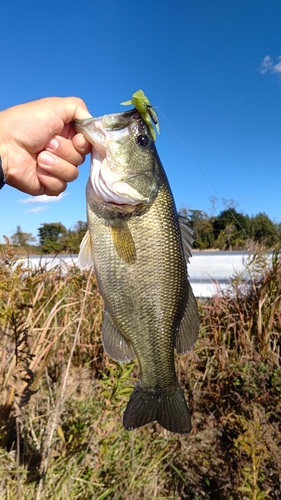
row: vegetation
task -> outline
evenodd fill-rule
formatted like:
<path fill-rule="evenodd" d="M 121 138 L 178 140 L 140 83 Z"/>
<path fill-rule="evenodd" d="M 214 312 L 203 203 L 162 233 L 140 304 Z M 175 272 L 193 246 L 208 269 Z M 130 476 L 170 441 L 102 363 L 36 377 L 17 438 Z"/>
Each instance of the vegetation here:
<path fill-rule="evenodd" d="M 29 244 L 29 242 L 33 242 L 37 240 L 36 239 L 31 233 L 26 233 L 21 230 L 21 226 L 17 226 L 16 234 L 12 235 L 11 240 L 14 245 L 20 247 L 27 247 Z"/>
<path fill-rule="evenodd" d="M 60 222 L 56 223 L 43 223 L 38 231 L 39 235 L 39 242 L 43 253 L 59 253 L 63 252 L 78 253 L 80 244 L 87 229 L 87 223 L 80 221 L 79 220 L 73 230 L 67 230 Z"/>
<path fill-rule="evenodd" d="M 276 250 L 270 266 L 266 265 L 262 254 L 255 255 L 251 267 L 251 280 L 246 282 L 237 275 L 229 291 L 200 303 L 201 327 L 199 339 L 192 351 L 177 359 L 177 370 L 188 399 L 192 414 L 193 428 L 191 434 L 186 436 L 171 434 L 155 423 L 127 433 L 122 426 L 122 415 L 137 377 L 137 366 L 135 362 L 124 364 L 115 363 L 104 355 L 101 341 L 102 303 L 98 293 L 94 276 L 90 273 L 82 273 L 74 267 L 64 276 L 59 268 L 48 272 L 43 268 L 32 272 L 15 263 L 14 250 L 7 243 L 0 265 L 0 375 L 2 389 L 0 399 L 0 500 L 102 499 L 246 500 L 279 499 L 281 495 L 281 340 L 281 263 Z"/>
<path fill-rule="evenodd" d="M 223 250 L 246 249 L 253 248 L 256 243 L 260 243 L 266 248 L 273 248 L 276 244 L 281 243 L 281 238 L 280 225 L 273 223 L 265 213 L 260 213 L 251 217 L 238 212 L 235 208 L 231 206 L 224 210 L 217 216 L 209 216 L 207 213 L 200 210 L 190 210 L 182 209 L 181 213 L 189 219 L 190 225 L 195 231 L 195 239 L 194 248 L 203 249 L 215 248 Z"/>
<path fill-rule="evenodd" d="M 49 254 L 68 253 L 75 254 L 79 252 L 80 244 L 87 229 L 87 223 L 79 220 L 72 229 L 67 229 L 61 222 L 49 223 L 42 223 L 38 231 L 39 241 L 39 245 L 32 244 L 37 240 L 31 233 L 26 233 L 22 231 L 21 226 L 17 226 L 17 231 L 11 237 L 11 242 L 16 248 L 18 254 Z M 0 248 L 6 246 L 0 243 Z"/>
<path fill-rule="evenodd" d="M 271 221 L 265 213 L 260 213 L 254 216 L 250 216 L 237 212 L 234 200 L 224 200 L 225 205 L 230 207 L 220 212 L 218 216 L 210 215 L 201 210 L 188 210 L 182 207 L 180 213 L 189 219 L 189 224 L 194 230 L 194 248 L 201 249 L 209 249 L 230 250 L 254 248 L 257 243 L 262 244 L 264 248 L 272 248 L 276 245 L 281 243 L 281 224 L 277 224 Z M 35 238 L 32 234 L 23 232 L 20 226 L 17 226 L 17 231 L 11 238 L 11 242 L 17 247 L 17 251 L 22 254 L 29 253 L 49 254 L 64 253 L 78 253 L 80 244 L 87 229 L 87 223 L 79 220 L 72 229 L 68 229 L 60 222 L 46 223 L 42 223 L 38 231 L 39 241 L 39 245 L 34 245 Z M 211 197 L 212 203 L 215 207 L 216 197 Z"/>

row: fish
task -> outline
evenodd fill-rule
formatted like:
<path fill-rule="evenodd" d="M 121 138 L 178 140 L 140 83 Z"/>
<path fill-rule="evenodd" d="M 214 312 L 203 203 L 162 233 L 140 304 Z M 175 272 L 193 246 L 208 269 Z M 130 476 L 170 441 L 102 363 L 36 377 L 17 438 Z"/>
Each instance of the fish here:
<path fill-rule="evenodd" d="M 184 217 L 178 215 L 167 177 L 158 154 L 150 129 L 137 108 L 126 111 L 83 120 L 75 120 L 74 125 L 77 132 L 82 132 L 92 145 L 90 174 L 86 189 L 88 230 L 81 243 L 78 264 L 81 269 L 88 269 L 93 265 L 99 290 L 104 302 L 104 316 L 102 330 L 103 347 L 107 355 L 119 362 L 127 362 L 137 357 L 140 375 L 123 416 L 123 426 L 128 430 L 139 428 L 155 420 L 164 428 L 171 432 L 183 434 L 191 432 L 191 416 L 186 400 L 175 371 L 175 349 L 179 355 L 191 349 L 196 341 L 199 330 L 199 319 L 197 303 L 188 280 L 187 264 L 191 255 L 193 233 Z"/>

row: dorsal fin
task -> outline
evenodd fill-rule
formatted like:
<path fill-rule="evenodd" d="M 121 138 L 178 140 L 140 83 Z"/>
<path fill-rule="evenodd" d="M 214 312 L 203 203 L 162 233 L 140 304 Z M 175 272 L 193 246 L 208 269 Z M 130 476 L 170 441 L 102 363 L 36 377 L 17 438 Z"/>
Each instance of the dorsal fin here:
<path fill-rule="evenodd" d="M 178 354 L 182 354 L 186 352 L 192 348 L 196 341 L 198 336 L 200 326 L 199 319 L 199 315 L 198 310 L 197 301 L 193 293 L 190 283 L 188 281 L 188 291 L 187 302 L 184 314 L 178 331 L 175 337 L 175 348 Z"/>
<path fill-rule="evenodd" d="M 181 215 L 178 215 L 178 218 L 180 230 L 182 241 L 185 258 L 187 262 L 188 263 L 191 256 L 191 251 L 193 244 L 194 240 L 193 236 L 194 232 L 193 229 L 190 228 L 188 224 L 188 220 L 185 216 Z"/>

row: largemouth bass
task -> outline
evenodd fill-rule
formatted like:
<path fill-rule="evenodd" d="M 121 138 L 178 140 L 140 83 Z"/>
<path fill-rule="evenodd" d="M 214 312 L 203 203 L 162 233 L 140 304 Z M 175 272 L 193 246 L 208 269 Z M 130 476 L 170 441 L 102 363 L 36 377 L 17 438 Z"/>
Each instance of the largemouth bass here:
<path fill-rule="evenodd" d="M 100 292 L 104 300 L 105 308 L 102 336 L 105 352 L 114 359 L 123 363 L 137 357 L 140 371 L 140 378 L 132 394 L 124 414 L 123 423 L 126 429 L 134 429 L 153 421 L 158 421 L 160 425 L 172 432 L 187 433 L 192 429 L 189 410 L 175 372 L 174 349 L 180 354 L 190 349 L 197 339 L 199 328 L 197 303 L 188 280 L 186 258 L 190 256 L 192 233 L 183 218 L 179 219 L 168 181 L 160 160 L 149 128 L 137 110 L 129 111 L 86 120 L 76 120 L 75 129 L 83 134 L 93 145 L 90 176 L 86 187 L 88 225 L 89 229 L 82 242 L 78 261 L 82 269 L 88 268 L 93 264 Z"/>

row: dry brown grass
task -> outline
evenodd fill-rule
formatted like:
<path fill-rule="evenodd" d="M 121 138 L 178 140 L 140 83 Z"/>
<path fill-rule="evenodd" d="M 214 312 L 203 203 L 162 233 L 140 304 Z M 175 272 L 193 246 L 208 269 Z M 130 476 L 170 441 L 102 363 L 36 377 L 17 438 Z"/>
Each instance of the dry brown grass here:
<path fill-rule="evenodd" d="M 200 303 L 201 329 L 199 341 L 191 352 L 177 359 L 178 374 L 185 389 L 192 412 L 193 430 L 189 436 L 172 435 L 154 423 L 132 432 L 124 431 L 122 424 L 122 415 L 138 374 L 135 362 L 121 365 L 104 356 L 101 343 L 102 305 L 93 276 L 71 268 L 65 276 L 57 269 L 51 272 L 44 270 L 30 271 L 14 265 L 13 249 L 7 244 L 0 267 L 0 376 L 2 389 L 0 399 L 0 500 L 91 499 L 207 499 L 211 500 L 281 498 L 281 468 L 280 450 L 281 432 L 280 304 L 281 290 L 281 265 L 276 252 L 270 267 L 264 267 L 260 256 L 255 257 L 254 268 L 263 274 L 253 273 L 253 281 L 245 283 L 237 278 L 229 292 Z"/>

